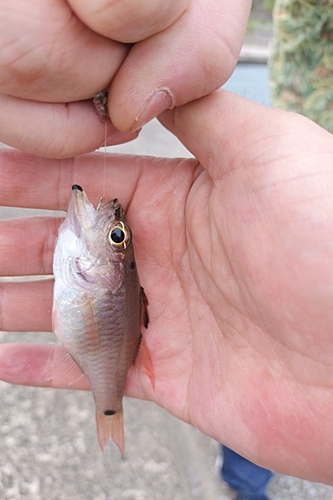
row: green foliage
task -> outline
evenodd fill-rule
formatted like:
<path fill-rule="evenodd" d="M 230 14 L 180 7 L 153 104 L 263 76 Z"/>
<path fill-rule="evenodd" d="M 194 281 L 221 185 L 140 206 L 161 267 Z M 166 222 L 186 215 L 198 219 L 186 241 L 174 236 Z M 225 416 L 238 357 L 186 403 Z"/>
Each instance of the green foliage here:
<path fill-rule="evenodd" d="M 267 9 L 271 11 L 273 10 L 275 2 L 275 0 L 264 0 L 264 4 Z"/>

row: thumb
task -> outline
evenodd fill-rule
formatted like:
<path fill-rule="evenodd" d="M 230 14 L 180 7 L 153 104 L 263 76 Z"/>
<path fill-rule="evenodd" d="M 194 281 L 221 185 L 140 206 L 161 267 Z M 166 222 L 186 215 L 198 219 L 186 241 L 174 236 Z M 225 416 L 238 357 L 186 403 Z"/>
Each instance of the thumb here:
<path fill-rule="evenodd" d="M 113 1 L 97 0 L 81 2 L 83 0 L 67 0 L 76 14 L 82 21 L 86 25 L 90 27 L 93 31 L 113 40 L 128 43 L 133 43 L 137 42 L 163 30 L 175 22 L 181 15 L 188 6 L 189 0 L 178 0 L 177 2 L 170 0 L 142 0 L 139 2 L 131 0 Z"/>
<path fill-rule="evenodd" d="M 213 180 L 219 180 L 232 170 L 259 166 L 267 170 L 268 165 L 276 165 L 277 156 L 298 154 L 306 149 L 309 153 L 319 147 L 323 147 L 322 140 L 327 141 L 328 132 L 306 118 L 297 114 L 265 107 L 221 89 L 203 98 L 183 106 L 170 110 L 165 111 L 159 118 L 162 124 L 178 138 L 184 145 L 200 162 L 207 171 Z M 312 138 L 308 144 L 303 138 L 310 134 Z"/>
<path fill-rule="evenodd" d="M 168 28 L 134 45 L 112 82 L 109 97 L 109 113 L 112 121 L 117 128 L 122 131 L 136 130 L 165 110 L 187 103 L 206 95 L 219 88 L 229 77 L 237 61 L 247 23 L 249 4 L 249 0 L 236 0 L 232 2 L 217 0 L 199 0 L 190 2 L 188 9 Z"/>
<path fill-rule="evenodd" d="M 254 140 L 260 139 L 267 128 L 267 121 L 273 111 L 224 90 L 219 90 L 203 98 L 172 110 L 166 110 L 159 118 L 162 124 L 178 138 L 184 145 L 200 162 L 209 173 L 212 178 L 219 178 L 228 171 L 238 166 L 248 154 Z"/>

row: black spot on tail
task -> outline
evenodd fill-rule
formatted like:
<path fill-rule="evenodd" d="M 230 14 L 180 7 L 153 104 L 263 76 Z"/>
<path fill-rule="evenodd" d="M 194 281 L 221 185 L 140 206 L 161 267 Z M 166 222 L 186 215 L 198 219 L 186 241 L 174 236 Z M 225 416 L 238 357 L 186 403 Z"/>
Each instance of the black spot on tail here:
<path fill-rule="evenodd" d="M 73 192 L 74 190 L 78 190 L 82 192 L 83 190 L 81 186 L 77 184 L 74 184 L 72 187 Z"/>
<path fill-rule="evenodd" d="M 116 414 L 116 410 L 111 410 L 109 409 L 104 411 L 104 415 L 109 416 L 115 415 Z"/>

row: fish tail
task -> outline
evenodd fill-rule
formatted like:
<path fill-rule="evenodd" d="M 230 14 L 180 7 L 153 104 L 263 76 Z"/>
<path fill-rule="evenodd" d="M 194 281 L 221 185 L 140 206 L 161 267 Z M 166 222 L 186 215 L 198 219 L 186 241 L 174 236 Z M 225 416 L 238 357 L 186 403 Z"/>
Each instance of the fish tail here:
<path fill-rule="evenodd" d="M 108 415 L 102 412 L 96 412 L 97 433 L 99 445 L 103 451 L 106 444 L 111 437 L 115 443 L 118 447 L 121 453 L 122 457 L 124 457 L 124 450 L 125 446 L 124 435 L 123 410 L 121 409 L 114 414 Z"/>

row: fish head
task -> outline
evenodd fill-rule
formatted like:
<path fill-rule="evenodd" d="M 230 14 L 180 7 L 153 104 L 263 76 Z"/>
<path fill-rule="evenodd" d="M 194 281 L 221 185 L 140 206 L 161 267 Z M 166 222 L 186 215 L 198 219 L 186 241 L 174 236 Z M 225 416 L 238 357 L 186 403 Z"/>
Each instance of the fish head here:
<path fill-rule="evenodd" d="M 131 231 L 126 219 L 125 213 L 118 200 L 114 199 L 107 203 L 101 199 L 96 209 L 89 200 L 84 190 L 79 185 L 73 185 L 71 197 L 66 217 L 59 231 L 59 236 L 55 256 L 54 273 L 65 272 L 67 281 L 70 277 L 74 283 L 84 286 L 106 287 L 114 292 L 119 288 L 125 279 L 126 269 L 134 260 Z"/>

